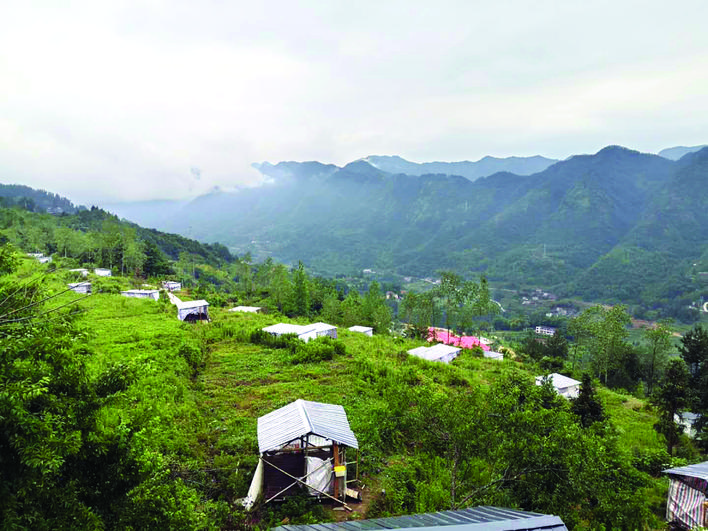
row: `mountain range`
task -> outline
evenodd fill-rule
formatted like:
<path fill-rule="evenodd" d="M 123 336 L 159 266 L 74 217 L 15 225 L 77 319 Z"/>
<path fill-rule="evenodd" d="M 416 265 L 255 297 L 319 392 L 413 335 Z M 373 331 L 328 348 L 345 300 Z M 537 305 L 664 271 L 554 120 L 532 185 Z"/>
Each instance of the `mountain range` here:
<path fill-rule="evenodd" d="M 367 268 L 406 275 L 427 276 L 447 267 L 471 276 L 484 271 L 490 279 L 508 287 L 533 285 L 551 287 L 564 294 L 648 304 L 656 299 L 672 300 L 702 291 L 699 272 L 708 270 L 708 149 L 700 147 L 663 150 L 663 157 L 611 145 L 592 155 L 580 155 L 556 162 L 541 157 L 502 159 L 485 158 L 477 162 L 416 164 L 397 157 L 365 157 L 341 167 L 317 162 L 290 162 L 253 164 L 269 181 L 264 186 L 231 192 L 216 192 L 199 197 L 163 217 L 158 228 L 206 241 L 219 241 L 239 253 L 248 251 L 259 257 L 270 256 L 286 262 L 302 260 L 317 271 L 333 274 Z M 531 172 L 525 176 L 507 171 L 481 170 L 482 163 Z M 543 168 L 533 172 L 533 164 Z"/>

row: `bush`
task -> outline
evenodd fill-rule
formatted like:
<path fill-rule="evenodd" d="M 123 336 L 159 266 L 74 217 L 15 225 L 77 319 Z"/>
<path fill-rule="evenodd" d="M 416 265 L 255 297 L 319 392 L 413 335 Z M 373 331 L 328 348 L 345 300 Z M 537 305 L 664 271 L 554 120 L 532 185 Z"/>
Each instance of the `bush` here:
<path fill-rule="evenodd" d="M 178 348 L 177 355 L 185 359 L 192 370 L 192 376 L 196 375 L 200 369 L 204 367 L 205 363 L 204 355 L 202 350 L 190 343 L 182 342 Z"/>
<path fill-rule="evenodd" d="M 329 361 L 333 359 L 335 355 L 344 355 L 346 351 L 344 344 L 329 337 L 325 336 L 312 340 L 307 343 L 299 341 L 291 346 L 292 357 L 291 361 L 293 364 Z"/>

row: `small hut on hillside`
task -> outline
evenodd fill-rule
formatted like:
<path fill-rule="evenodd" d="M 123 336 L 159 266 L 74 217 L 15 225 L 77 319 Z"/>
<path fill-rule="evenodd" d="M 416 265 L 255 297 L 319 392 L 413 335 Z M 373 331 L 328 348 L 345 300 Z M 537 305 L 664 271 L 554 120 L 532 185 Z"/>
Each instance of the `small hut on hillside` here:
<path fill-rule="evenodd" d="M 504 359 L 503 353 L 493 351 L 489 350 L 491 351 L 484 351 L 483 354 L 484 357 L 490 359 L 501 361 Z"/>
<path fill-rule="evenodd" d="M 244 306 L 237 306 L 233 308 L 232 308 L 227 311 L 232 312 L 255 313 L 262 313 L 262 308 L 260 307 Z"/>
<path fill-rule="evenodd" d="M 454 359 L 459 355 L 462 348 L 439 343 L 429 347 L 424 346 L 415 348 L 408 351 L 409 354 L 430 361 L 436 361 L 446 363 L 448 363 Z"/>
<path fill-rule="evenodd" d="M 558 394 L 568 399 L 573 398 L 577 398 L 580 390 L 581 382 L 563 375 L 557 373 L 553 373 L 546 376 L 538 376 L 535 380 L 536 385 L 542 385 L 545 378 L 549 378 L 553 386 Z"/>
<path fill-rule="evenodd" d="M 51 263 L 52 261 L 52 257 L 50 256 L 43 256 L 36 259 L 41 263 L 39 264 Z"/>
<path fill-rule="evenodd" d="M 104 277 L 111 277 L 112 273 L 110 269 L 100 268 L 95 268 L 93 273 L 97 276 Z"/>
<path fill-rule="evenodd" d="M 368 336 L 373 336 L 373 328 L 364 326 L 354 325 L 356 326 L 349 327 L 349 331 L 355 332 L 362 333 Z"/>
<path fill-rule="evenodd" d="M 75 269 L 70 269 L 69 272 L 73 273 L 77 273 L 86 278 L 89 272 L 88 269 L 82 268 L 77 268 Z"/>
<path fill-rule="evenodd" d="M 156 301 L 159 300 L 159 290 L 142 289 L 135 289 L 131 290 L 121 291 L 122 296 L 133 298 L 143 298 L 152 299 Z"/>
<path fill-rule="evenodd" d="M 319 322 L 307 325 L 298 325 L 287 323 L 280 323 L 263 328 L 262 330 L 275 336 L 279 336 L 289 334 L 296 334 L 300 340 L 307 342 L 318 337 L 327 336 L 337 339 L 337 327 L 329 324 Z"/>
<path fill-rule="evenodd" d="M 249 509 L 262 492 L 266 503 L 276 500 L 281 500 L 304 491 L 311 496 L 337 500 L 344 504 L 347 495 L 359 499 L 359 493 L 347 488 L 347 484 L 355 481 L 358 476 L 358 442 L 349 425 L 343 406 L 307 401 L 300 399 L 259 418 L 257 431 L 260 459 L 244 505 Z M 356 478 L 348 480 L 346 448 L 357 449 Z"/>
<path fill-rule="evenodd" d="M 697 464 L 665 470 L 663 473 L 668 475 L 670 480 L 667 503 L 666 516 L 667 522 L 689 529 L 708 525 L 706 505 L 708 501 L 708 461 Z"/>
<path fill-rule="evenodd" d="M 91 282 L 81 282 L 79 283 L 69 283 L 68 286 L 69 289 L 77 293 L 84 294 L 92 294 L 91 287 Z"/>
<path fill-rule="evenodd" d="M 209 303 L 204 300 L 196 300 L 192 301 L 185 301 L 177 302 L 176 304 L 178 311 L 178 316 L 179 320 L 192 322 L 204 320 L 205 321 L 209 321 L 208 310 Z"/>
<path fill-rule="evenodd" d="M 180 291 L 181 289 L 181 283 L 176 281 L 163 281 L 162 284 L 163 288 L 170 292 L 176 291 Z"/>

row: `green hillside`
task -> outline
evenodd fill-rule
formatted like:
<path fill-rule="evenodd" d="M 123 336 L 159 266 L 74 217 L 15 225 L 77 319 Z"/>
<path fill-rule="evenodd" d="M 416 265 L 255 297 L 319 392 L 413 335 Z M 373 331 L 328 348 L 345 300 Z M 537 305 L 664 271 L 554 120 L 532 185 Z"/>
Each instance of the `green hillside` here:
<path fill-rule="evenodd" d="M 191 325 L 177 321 L 175 308 L 168 303 L 124 298 L 111 292 L 125 284 L 126 279 L 104 279 L 104 293 L 90 296 L 65 309 L 78 315 L 34 347 L 24 350 L 24 357 L 38 355 L 66 336 L 75 338 L 62 355 L 71 357 L 74 370 L 85 365 L 84 385 L 102 398 L 95 402 L 97 409 L 76 432 L 66 423 L 55 424 L 55 441 L 74 436 L 72 445 L 58 445 L 37 437 L 36 449 L 57 455 L 56 467 L 38 471 L 46 488 L 18 498 L 28 477 L 21 473 L 22 467 L 32 467 L 25 454 L 18 454 L 18 468 L 2 482 L 9 486 L 0 503 L 4 521 L 42 529 L 68 516 L 60 507 L 69 506 L 74 528 L 89 528 L 99 521 L 108 529 L 157 527 L 182 529 L 268 527 L 286 518 L 292 523 L 341 518 L 348 515 L 307 503 L 262 506 L 246 514 L 235 501 L 245 495 L 257 461 L 256 418 L 298 398 L 344 405 L 362 451 L 361 487 L 365 500 L 350 517 L 410 513 L 481 504 L 493 504 L 561 515 L 570 527 L 610 526 L 629 529 L 658 524 L 666 488 L 666 481 L 650 476 L 671 461 L 652 426 L 657 417 L 642 400 L 601 390 L 609 421 L 583 428 L 565 400 L 549 389 L 533 385 L 533 377 L 544 372 L 531 361 L 491 361 L 467 350 L 449 366 L 415 359 L 404 352 L 422 342 L 386 336 L 365 337 L 340 328 L 337 342 L 318 340 L 302 346 L 281 348 L 254 342 L 253 331 L 288 318 L 277 315 L 237 314 L 213 307 L 211 323 Z M 41 364 L 34 366 L 3 363 L 3 384 L 45 386 L 48 394 L 26 392 L 21 403 L 29 410 L 43 410 L 67 399 L 68 375 Z M 36 318 L 37 330 L 0 323 L 0 331 L 10 344 L 49 325 Z M 26 258 L 16 276 L 3 277 L 1 288 L 36 277 L 39 265 Z M 69 274 L 60 271 L 45 277 L 46 295 L 61 293 Z M 15 427 L 3 412 L 0 448 L 14 448 Z M 39 313 L 78 298 L 69 291 L 40 306 Z M 55 497 L 50 509 L 42 505 L 45 496 Z M 62 487 L 62 480 L 71 477 L 71 488 Z"/>

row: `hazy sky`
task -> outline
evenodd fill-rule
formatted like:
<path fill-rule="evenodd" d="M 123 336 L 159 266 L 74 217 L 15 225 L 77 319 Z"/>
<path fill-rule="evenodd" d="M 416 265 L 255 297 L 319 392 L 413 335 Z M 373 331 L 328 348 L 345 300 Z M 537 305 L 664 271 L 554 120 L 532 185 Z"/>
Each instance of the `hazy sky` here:
<path fill-rule="evenodd" d="M 248 166 L 253 161 L 312 160 L 342 164 L 370 154 L 397 154 L 414 161 L 479 159 L 483 156 L 540 155 L 559 158 L 616 144 L 650 152 L 677 145 L 708 143 L 708 1 L 570 0 L 286 1 L 52 1 L 4 0 L 0 5 L 0 182 L 25 184 L 61 193 L 78 202 L 187 197 L 217 186 L 230 187 L 257 182 L 258 174 Z"/>

